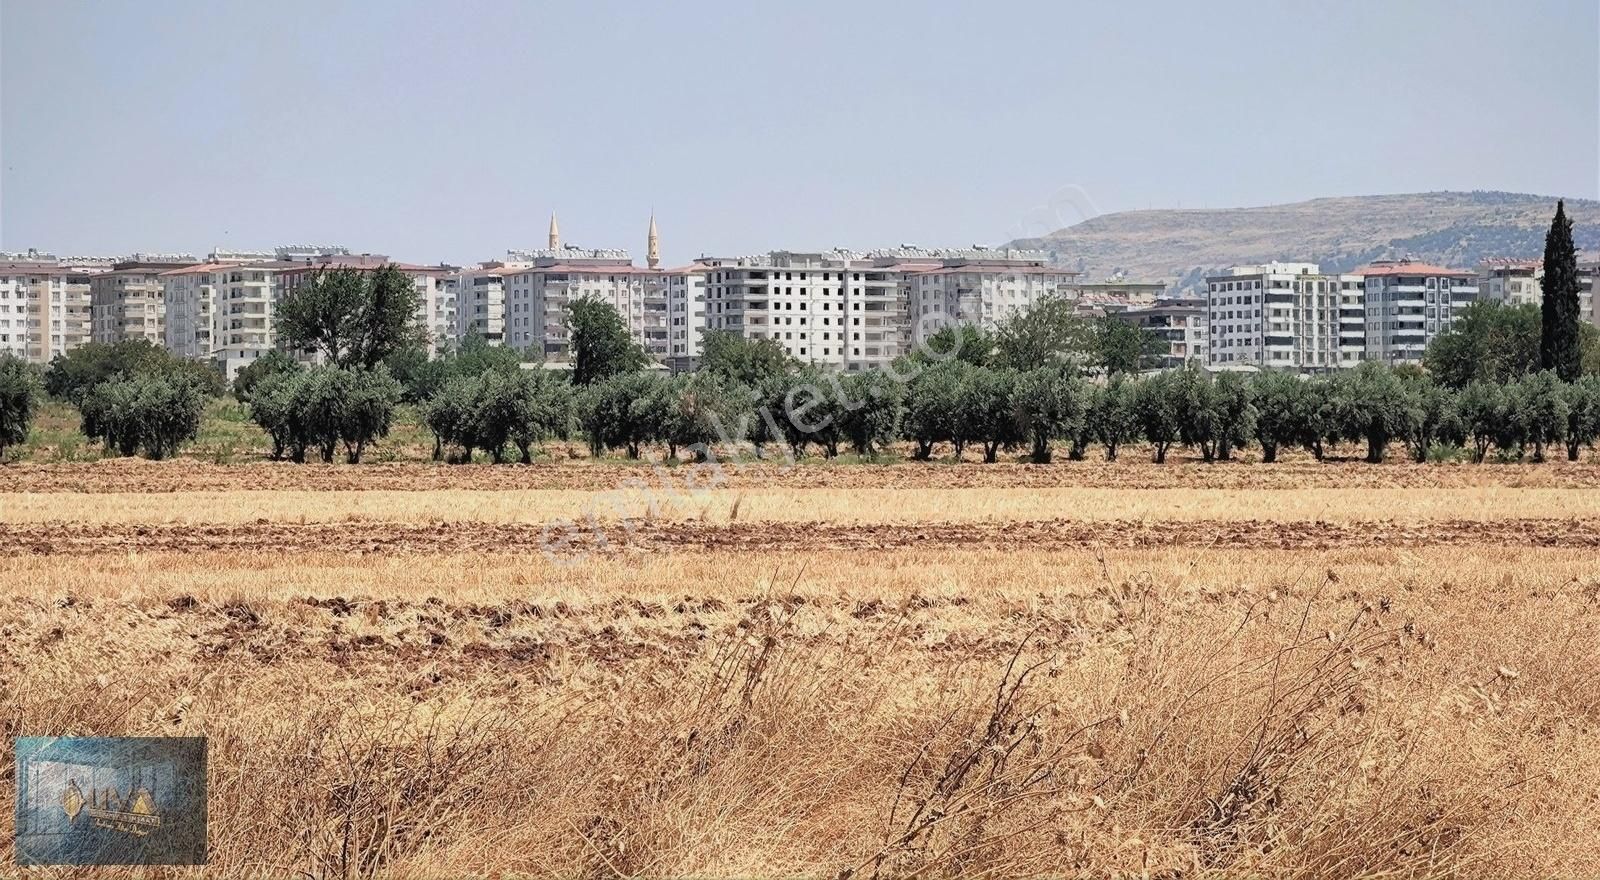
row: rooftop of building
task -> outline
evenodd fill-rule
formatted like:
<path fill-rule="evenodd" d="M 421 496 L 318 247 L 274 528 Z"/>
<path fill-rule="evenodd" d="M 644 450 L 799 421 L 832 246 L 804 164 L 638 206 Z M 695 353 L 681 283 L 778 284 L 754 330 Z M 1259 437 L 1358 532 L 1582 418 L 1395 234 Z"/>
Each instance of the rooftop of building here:
<path fill-rule="evenodd" d="M 1480 269 L 1485 272 L 1534 272 L 1540 270 L 1543 264 L 1542 259 L 1490 258 L 1480 261 Z"/>
<path fill-rule="evenodd" d="M 87 279 L 97 273 L 84 272 L 80 269 L 64 265 L 29 261 L 11 262 L 0 262 L 0 276 L 28 276 L 35 277 L 58 276 L 72 276 Z"/>
<path fill-rule="evenodd" d="M 360 271 L 375 271 L 386 266 L 392 266 L 407 274 L 422 275 L 450 275 L 458 271 L 457 267 L 445 265 L 425 265 L 404 263 L 392 260 L 387 255 L 369 254 L 354 255 L 336 255 L 328 258 L 311 261 L 291 260 L 276 264 L 280 272 L 286 275 L 296 275 L 345 269 Z"/>
<path fill-rule="evenodd" d="M 1366 277 L 1413 276 L 1418 277 L 1448 277 L 1469 278 L 1474 276 L 1473 271 L 1449 268 L 1412 260 L 1383 260 L 1355 270 L 1351 274 Z"/>
<path fill-rule="evenodd" d="M 950 263 L 931 268 L 911 270 L 918 276 L 938 276 L 979 273 L 996 273 L 1063 276 L 1074 277 L 1080 273 L 1074 270 L 1031 263 L 985 260 L 975 260 Z"/>
<path fill-rule="evenodd" d="M 1158 298 L 1151 303 L 1135 305 L 1130 311 L 1145 312 L 1172 311 L 1181 310 L 1202 310 L 1207 308 L 1207 300 L 1202 297 L 1180 296 L 1174 297 Z"/>
<path fill-rule="evenodd" d="M 264 260 L 249 262 L 238 262 L 230 260 L 203 263 L 160 272 L 161 277 L 182 276 L 241 270 L 267 270 L 274 271 L 304 267 L 304 263 L 298 261 L 276 260 Z"/>

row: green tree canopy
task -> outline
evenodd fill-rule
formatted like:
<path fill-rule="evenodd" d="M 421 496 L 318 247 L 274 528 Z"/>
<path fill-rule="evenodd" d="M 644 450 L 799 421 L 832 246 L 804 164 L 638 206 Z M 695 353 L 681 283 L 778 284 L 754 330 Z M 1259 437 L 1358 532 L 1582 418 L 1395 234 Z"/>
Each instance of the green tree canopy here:
<path fill-rule="evenodd" d="M 233 393 L 236 399 L 244 403 L 248 403 L 255 388 L 267 377 L 279 374 L 292 374 L 301 371 L 301 364 L 284 352 L 274 349 L 239 370 L 233 382 Z"/>
<path fill-rule="evenodd" d="M 290 349 L 321 354 L 327 363 L 343 368 L 360 367 L 373 368 L 403 349 L 426 347 L 426 333 L 414 322 L 420 299 L 411 277 L 391 263 L 373 271 L 342 268 L 318 272 L 310 283 L 286 294 L 276 306 L 276 328 L 281 344 Z"/>
<path fill-rule="evenodd" d="M 1490 300 L 1471 303 L 1457 314 L 1449 329 L 1435 337 L 1425 353 L 1424 364 L 1440 383 L 1460 390 L 1475 380 L 1504 383 L 1536 371 L 1540 368 L 1540 310 L 1531 304 L 1509 305 Z"/>
<path fill-rule="evenodd" d="M 1152 332 L 1116 317 L 1108 315 L 1096 319 L 1088 325 L 1083 347 L 1092 367 L 1107 376 L 1136 374 L 1157 365 L 1168 350 L 1167 344 Z"/>
<path fill-rule="evenodd" d="M 0 355 L 0 459 L 3 459 L 6 448 L 26 442 L 31 424 L 37 409 L 42 390 L 34 367 L 11 355 Z"/>
<path fill-rule="evenodd" d="M 977 326 L 966 324 L 954 324 L 942 328 L 914 349 L 910 356 L 916 362 L 922 365 L 946 362 L 956 360 L 972 366 L 985 367 L 994 363 L 996 356 L 995 339 Z"/>
<path fill-rule="evenodd" d="M 587 386 L 619 375 L 639 371 L 649 362 L 646 354 L 633 339 L 623 318 L 611 305 L 592 297 L 581 297 L 568 305 L 568 317 L 573 365 L 573 381 L 576 386 Z"/>
<path fill-rule="evenodd" d="M 222 371 L 216 364 L 179 358 L 153 342 L 140 338 L 108 344 L 90 342 L 54 357 L 46 370 L 44 379 L 46 390 L 55 398 L 78 404 L 96 386 L 106 381 L 144 376 L 179 378 L 191 385 L 203 396 L 220 396 L 226 389 Z"/>
<path fill-rule="evenodd" d="M 107 449 L 129 457 L 143 451 L 145 456 L 157 460 L 170 457 L 197 435 L 205 401 L 201 387 L 193 380 L 185 376 L 143 373 L 114 378 L 96 385 L 84 395 L 80 406 L 83 433 L 89 438 L 102 441 Z"/>
<path fill-rule="evenodd" d="M 773 378 L 791 371 L 796 365 L 777 340 L 765 338 L 751 339 L 734 332 L 718 330 L 703 330 L 701 342 L 700 372 L 715 375 L 750 388 L 758 388 Z"/>
<path fill-rule="evenodd" d="M 1091 331 L 1086 321 L 1074 313 L 1074 303 L 1066 298 L 1049 297 L 1023 312 L 1001 323 L 994 334 L 996 362 L 1022 372 L 1064 361 L 1082 363 L 1085 335 Z"/>

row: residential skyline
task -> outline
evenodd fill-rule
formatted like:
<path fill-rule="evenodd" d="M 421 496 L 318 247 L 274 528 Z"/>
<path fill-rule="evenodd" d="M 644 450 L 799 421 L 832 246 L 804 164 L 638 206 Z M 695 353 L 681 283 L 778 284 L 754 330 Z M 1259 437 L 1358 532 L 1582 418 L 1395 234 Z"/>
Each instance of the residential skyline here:
<path fill-rule="evenodd" d="M 1600 13 L 1588 2 L 1291 4 L 1081 8 L 1027 2 L 1002 10 L 948 0 L 905 12 L 828 1 L 779 10 L 720 4 L 651 8 L 485 3 L 461 10 L 419 3 L 280 4 L 265 16 L 256 5 L 93 3 L 2 0 L 0 21 L 0 249 L 44 248 L 85 253 L 252 247 L 311 237 L 422 262 L 468 263 L 541 242 L 550 211 L 560 212 L 570 242 L 642 252 L 649 215 L 658 217 L 664 265 L 707 253 L 753 253 L 787 242 L 820 249 L 850 243 L 993 244 L 1067 225 L 1094 211 L 1274 204 L 1328 195 L 1487 189 L 1594 198 L 1600 195 L 1600 54 L 1595 45 Z"/>

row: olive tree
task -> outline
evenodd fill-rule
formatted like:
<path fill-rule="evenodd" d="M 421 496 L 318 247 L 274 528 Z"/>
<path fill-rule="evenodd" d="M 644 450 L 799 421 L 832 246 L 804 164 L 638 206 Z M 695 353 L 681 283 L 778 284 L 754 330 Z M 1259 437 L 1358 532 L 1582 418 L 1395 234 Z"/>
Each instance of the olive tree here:
<path fill-rule="evenodd" d="M 1185 389 L 1179 376 L 1170 371 L 1155 374 L 1138 381 L 1134 402 L 1134 409 L 1140 433 L 1153 447 L 1152 459 L 1156 463 L 1164 463 L 1170 446 L 1181 439 L 1183 428 L 1183 396 Z"/>
<path fill-rule="evenodd" d="M 918 460 L 931 460 L 935 443 L 950 442 L 956 445 L 958 455 L 964 439 L 959 436 L 963 387 L 968 373 L 974 369 L 963 361 L 953 360 L 932 366 L 919 373 L 908 383 L 904 427 L 906 435 L 915 445 L 913 457 Z"/>
<path fill-rule="evenodd" d="M 960 399 L 961 418 L 957 436 L 982 446 L 984 463 L 996 463 L 1000 448 L 1012 449 L 1023 439 L 1017 415 L 1016 398 L 1018 373 L 1008 368 L 973 370 L 963 384 Z"/>
<path fill-rule="evenodd" d="M 1276 462 L 1280 448 L 1295 446 L 1302 442 L 1308 429 L 1306 381 L 1291 373 L 1277 370 L 1268 370 L 1257 374 L 1251 379 L 1252 393 L 1255 401 L 1256 413 L 1254 436 L 1262 451 L 1262 462 L 1267 463 Z"/>
<path fill-rule="evenodd" d="M 1062 438 L 1072 439 L 1074 450 L 1081 448 L 1078 443 L 1088 423 L 1087 414 L 1088 396 L 1083 383 L 1072 368 L 1064 365 L 1038 367 L 1017 377 L 1015 393 L 1016 410 L 1021 432 L 1030 444 L 1030 460 L 1038 465 L 1052 461 L 1052 441 Z"/>
<path fill-rule="evenodd" d="M 168 458 L 197 436 L 206 397 L 197 383 L 184 376 L 165 377 L 153 374 L 141 374 L 101 382 L 85 393 L 80 404 L 84 434 L 91 439 L 102 441 L 107 448 L 126 456 L 138 454 L 142 450 L 145 456 L 157 460 Z"/>
<path fill-rule="evenodd" d="M 1565 437 L 1568 425 L 1570 408 L 1564 385 L 1553 371 L 1545 370 L 1519 380 L 1524 405 L 1521 409 L 1525 442 L 1533 445 L 1533 462 L 1544 462 L 1546 447 L 1561 444 Z"/>
<path fill-rule="evenodd" d="M 1366 459 L 1368 463 L 1382 463 L 1390 440 L 1404 438 L 1409 431 L 1413 412 L 1409 391 L 1394 370 L 1378 362 L 1364 362 L 1355 370 L 1336 381 L 1332 391 L 1339 435 L 1353 441 L 1365 441 L 1367 448 Z"/>
<path fill-rule="evenodd" d="M 1102 444 L 1107 461 L 1116 461 L 1122 445 L 1133 442 L 1139 437 L 1140 423 L 1138 402 L 1139 386 L 1138 381 L 1114 375 L 1104 386 L 1097 387 L 1091 395 L 1087 420 L 1092 424 L 1095 438 Z"/>
<path fill-rule="evenodd" d="M 844 394 L 849 404 L 843 419 L 842 433 L 847 438 L 856 454 L 865 457 L 875 455 L 892 443 L 899 433 L 905 410 L 905 387 L 879 370 L 869 370 L 847 374 L 842 381 Z"/>
<path fill-rule="evenodd" d="M 1600 375 L 1588 375 L 1566 385 L 1564 389 L 1568 408 L 1568 425 L 1566 433 L 1567 456 L 1569 461 L 1578 461 L 1583 447 L 1591 447 L 1600 435 Z"/>
<path fill-rule="evenodd" d="M 1491 445 L 1495 443 L 1505 419 L 1505 395 L 1502 385 L 1480 380 L 1475 380 L 1468 383 L 1459 394 L 1456 401 L 1456 408 L 1461 431 L 1471 445 L 1472 460 L 1477 464 L 1484 460 Z"/>
<path fill-rule="evenodd" d="M 402 395 L 402 387 L 389 373 L 386 367 L 380 365 L 374 369 L 348 370 L 340 385 L 346 396 L 341 408 L 339 428 L 339 436 L 345 447 L 348 464 L 358 464 L 367 446 L 388 434 L 392 423 L 395 409 Z"/>
<path fill-rule="evenodd" d="M 3 459 L 6 447 L 25 443 L 42 394 L 42 390 L 34 369 L 20 359 L 10 355 L 0 355 L 0 459 Z"/>

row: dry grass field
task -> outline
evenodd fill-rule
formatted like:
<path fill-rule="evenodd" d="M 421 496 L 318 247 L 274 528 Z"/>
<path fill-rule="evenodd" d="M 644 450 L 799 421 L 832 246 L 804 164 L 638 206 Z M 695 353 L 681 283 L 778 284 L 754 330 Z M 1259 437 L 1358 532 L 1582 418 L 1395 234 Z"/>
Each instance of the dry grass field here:
<path fill-rule="evenodd" d="M 690 492 L 691 471 L 577 461 L 524 467 L 215 465 L 186 461 L 25 464 L 0 468 L 0 716 L 8 734 L 199 735 L 209 737 L 211 860 L 204 877 L 703 876 L 1596 876 L 1600 861 L 1600 465 L 1509 466 L 1104 464 L 741 467 Z M 176 876 L 176 872 L 104 871 L 81 876 Z"/>

